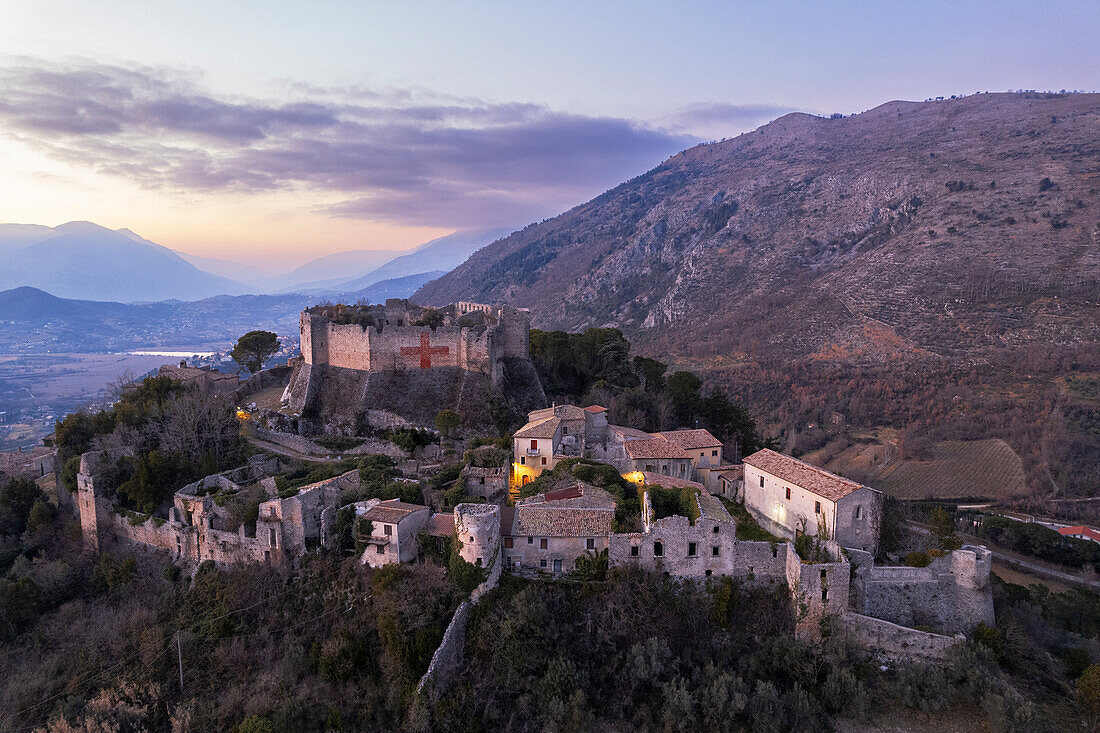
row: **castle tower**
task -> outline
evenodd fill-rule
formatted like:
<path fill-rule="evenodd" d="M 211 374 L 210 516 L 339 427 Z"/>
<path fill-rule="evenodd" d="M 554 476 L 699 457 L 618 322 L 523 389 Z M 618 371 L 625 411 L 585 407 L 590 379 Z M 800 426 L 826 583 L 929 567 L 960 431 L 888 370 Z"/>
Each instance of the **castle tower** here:
<path fill-rule="evenodd" d="M 456 534 L 460 556 L 468 562 L 489 569 L 499 564 L 500 540 L 500 510 L 498 506 L 487 504 L 467 504 L 458 504 L 454 510 Z"/>

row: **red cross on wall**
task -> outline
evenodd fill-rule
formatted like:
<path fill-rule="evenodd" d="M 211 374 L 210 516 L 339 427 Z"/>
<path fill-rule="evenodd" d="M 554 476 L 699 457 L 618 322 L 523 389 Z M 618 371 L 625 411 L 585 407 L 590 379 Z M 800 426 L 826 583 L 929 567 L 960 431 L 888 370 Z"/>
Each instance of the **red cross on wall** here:
<path fill-rule="evenodd" d="M 420 333 L 420 345 L 416 347 L 400 347 L 401 354 L 405 356 L 419 356 L 420 363 L 419 365 L 422 369 L 431 367 L 431 354 L 449 354 L 449 347 L 445 346 L 438 346 L 434 347 L 430 346 L 430 335 L 427 333 Z"/>

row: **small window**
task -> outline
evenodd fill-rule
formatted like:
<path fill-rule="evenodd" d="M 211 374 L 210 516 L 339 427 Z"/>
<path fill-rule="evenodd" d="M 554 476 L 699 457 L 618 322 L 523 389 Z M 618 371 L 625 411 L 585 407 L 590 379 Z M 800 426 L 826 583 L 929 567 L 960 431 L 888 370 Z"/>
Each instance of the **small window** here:
<path fill-rule="evenodd" d="M 773 554 L 773 558 L 777 558 L 778 554 L 778 544 L 773 544 L 772 549 Z"/>
<path fill-rule="evenodd" d="M 717 457 L 718 455 L 718 450 L 712 450 L 712 457 Z"/>
<path fill-rule="evenodd" d="M 635 545 L 636 546 L 631 546 L 630 551 L 630 555 L 633 557 L 637 557 L 639 554 L 639 547 Z"/>
<path fill-rule="evenodd" d="M 384 554 L 385 549 L 384 545 L 378 544 L 380 545 L 376 545 L 376 554 Z"/>
<path fill-rule="evenodd" d="M 654 468 L 653 464 L 646 464 L 645 467 L 645 471 L 649 472 L 653 472 Z"/>
<path fill-rule="evenodd" d="M 712 556 L 716 557 L 720 555 L 720 550 L 719 546 L 712 546 Z"/>
<path fill-rule="evenodd" d="M 696 556 L 697 552 L 697 547 L 696 543 L 692 542 L 693 543 L 689 543 L 688 550 L 688 557 L 692 557 Z"/>
<path fill-rule="evenodd" d="M 754 575 L 754 566 L 749 566 L 748 573 L 750 576 Z"/>
<path fill-rule="evenodd" d="M 540 567 L 543 568 L 547 567 L 547 562 L 545 558 L 541 559 L 540 560 Z"/>
<path fill-rule="evenodd" d="M 785 490 L 785 496 L 786 500 L 790 500 L 791 498 L 791 490 L 788 486 Z"/>
<path fill-rule="evenodd" d="M 706 570 L 705 571 L 705 576 L 709 577 L 710 576 L 712 575 L 712 570 L 708 569 Z"/>
<path fill-rule="evenodd" d="M 820 572 L 820 578 L 822 581 L 826 580 L 827 574 L 825 569 L 821 569 Z"/>
<path fill-rule="evenodd" d="M 563 436 L 569 434 L 569 431 L 567 426 L 563 426 L 562 428 L 562 432 Z"/>
<path fill-rule="evenodd" d="M 828 592 L 827 588 L 822 588 L 821 597 L 822 603 L 827 602 L 828 598 Z"/>
<path fill-rule="evenodd" d="M 764 478 L 765 477 L 761 476 L 759 478 L 759 485 L 762 489 L 764 486 Z"/>
<path fill-rule="evenodd" d="M 541 465 L 546 465 L 547 463 L 547 459 L 546 457 L 542 457 L 541 460 Z"/>
<path fill-rule="evenodd" d="M 534 538 L 529 536 L 528 538 L 527 536 L 527 543 L 529 544 L 533 544 L 533 540 Z"/>
<path fill-rule="evenodd" d="M 538 444 L 537 440 L 532 439 L 530 443 L 530 447 L 533 451 L 538 449 Z"/>
<path fill-rule="evenodd" d="M 480 485 L 484 485 L 485 483 L 485 477 L 480 477 L 479 481 Z"/>
<path fill-rule="evenodd" d="M 854 519 L 857 520 L 862 520 L 862 506 L 858 504 L 855 508 Z"/>
<path fill-rule="evenodd" d="M 546 538 L 542 538 L 541 540 L 540 538 L 540 549 L 547 549 L 547 542 L 548 542 Z"/>
<path fill-rule="evenodd" d="M 713 528 L 712 532 L 716 534 L 717 533 L 719 532 L 719 526 L 716 524 Z"/>
<path fill-rule="evenodd" d="M 659 541 L 654 543 L 654 548 L 653 552 L 655 557 L 663 557 L 663 543 Z"/>
<path fill-rule="evenodd" d="M 482 566 L 482 559 L 483 558 L 480 557 L 476 558 L 475 565 L 479 567 Z"/>
<path fill-rule="evenodd" d="M 815 513 L 820 514 L 821 512 L 821 504 L 819 501 L 815 501 Z"/>
<path fill-rule="evenodd" d="M 504 547 L 509 549 L 513 547 L 513 538 L 511 537 L 505 537 L 504 540 Z"/>
<path fill-rule="evenodd" d="M 391 536 L 392 534 L 392 526 L 387 524 L 383 526 L 383 531 L 385 536 Z"/>
<path fill-rule="evenodd" d="M 520 461 L 521 465 L 525 465 L 525 457 L 521 456 Z"/>
<path fill-rule="evenodd" d="M 595 550 L 595 542 L 594 538 L 588 538 L 586 541 L 586 550 Z"/>

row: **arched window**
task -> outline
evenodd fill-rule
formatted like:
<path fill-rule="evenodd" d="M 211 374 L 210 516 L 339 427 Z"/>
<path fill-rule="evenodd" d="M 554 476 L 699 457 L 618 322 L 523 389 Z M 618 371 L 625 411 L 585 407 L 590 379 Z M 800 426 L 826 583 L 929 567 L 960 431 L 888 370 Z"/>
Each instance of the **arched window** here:
<path fill-rule="evenodd" d="M 654 543 L 654 557 L 663 557 L 663 543 L 659 541 Z"/>

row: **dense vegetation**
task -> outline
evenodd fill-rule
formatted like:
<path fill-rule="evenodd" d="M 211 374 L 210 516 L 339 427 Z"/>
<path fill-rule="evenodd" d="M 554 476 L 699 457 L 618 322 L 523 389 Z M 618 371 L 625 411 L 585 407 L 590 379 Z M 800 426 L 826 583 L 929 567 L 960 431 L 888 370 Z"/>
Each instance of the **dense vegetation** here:
<path fill-rule="evenodd" d="M 240 465 L 247 453 L 232 402 L 225 398 L 186 388 L 168 377 L 145 378 L 140 384 L 123 385 L 115 405 L 94 413 L 74 412 L 57 423 L 54 439 L 63 468 L 61 476 L 64 489 L 75 491 L 81 453 L 93 450 L 104 451 L 104 463 L 95 467 L 104 474 L 106 487 L 117 489 L 118 502 L 127 509 L 151 513 L 167 501 L 183 485 L 215 472 Z"/>
<path fill-rule="evenodd" d="M 713 388 L 706 396 L 700 392 L 704 382 L 694 373 L 680 370 L 666 376 L 668 365 L 655 359 L 631 355 L 631 346 L 618 329 L 590 328 L 580 333 L 531 331 L 531 355 L 548 398 L 582 405 L 599 404 L 609 409 L 609 422 L 652 432 L 685 427 L 704 427 L 733 449 L 729 456 L 747 455 L 768 444 L 758 433 L 755 422 L 743 405 L 730 400 L 724 391 Z"/>
<path fill-rule="evenodd" d="M 997 626 L 978 630 L 976 643 L 960 648 L 950 665 L 897 667 L 885 670 L 834 630 L 820 643 L 793 639 L 793 617 L 786 589 L 754 589 L 723 578 L 704 585 L 643 573 L 610 571 L 594 556 L 590 575 L 605 582 L 529 582 L 506 576 L 475 608 L 466 637 L 466 657 L 451 688 L 436 698 L 415 698 L 414 691 L 459 600 L 484 576 L 436 538 L 425 538 L 425 563 L 371 571 L 357 564 L 352 546 L 310 555 L 296 572 L 286 574 L 261 566 L 225 571 L 204 564 L 193 577 L 157 555 L 85 554 L 76 522 L 57 517 L 38 488 L 25 480 L 0 487 L 0 519 L 6 551 L 0 578 L 0 662 L 6 673 L 0 692 L 0 729 L 40 726 L 49 731 L 94 730 L 440 730 L 633 728 L 638 730 L 821 729 L 837 718 L 866 716 L 881 726 L 941 728 L 948 720 L 1000 730 L 1063 730 L 1077 726 L 1074 685 L 1100 657 L 1100 599 L 1086 590 L 1057 593 L 996 582 Z M 390 468 L 363 466 L 380 486 Z M 184 690 L 178 686 L 177 631 L 184 665 Z"/>

